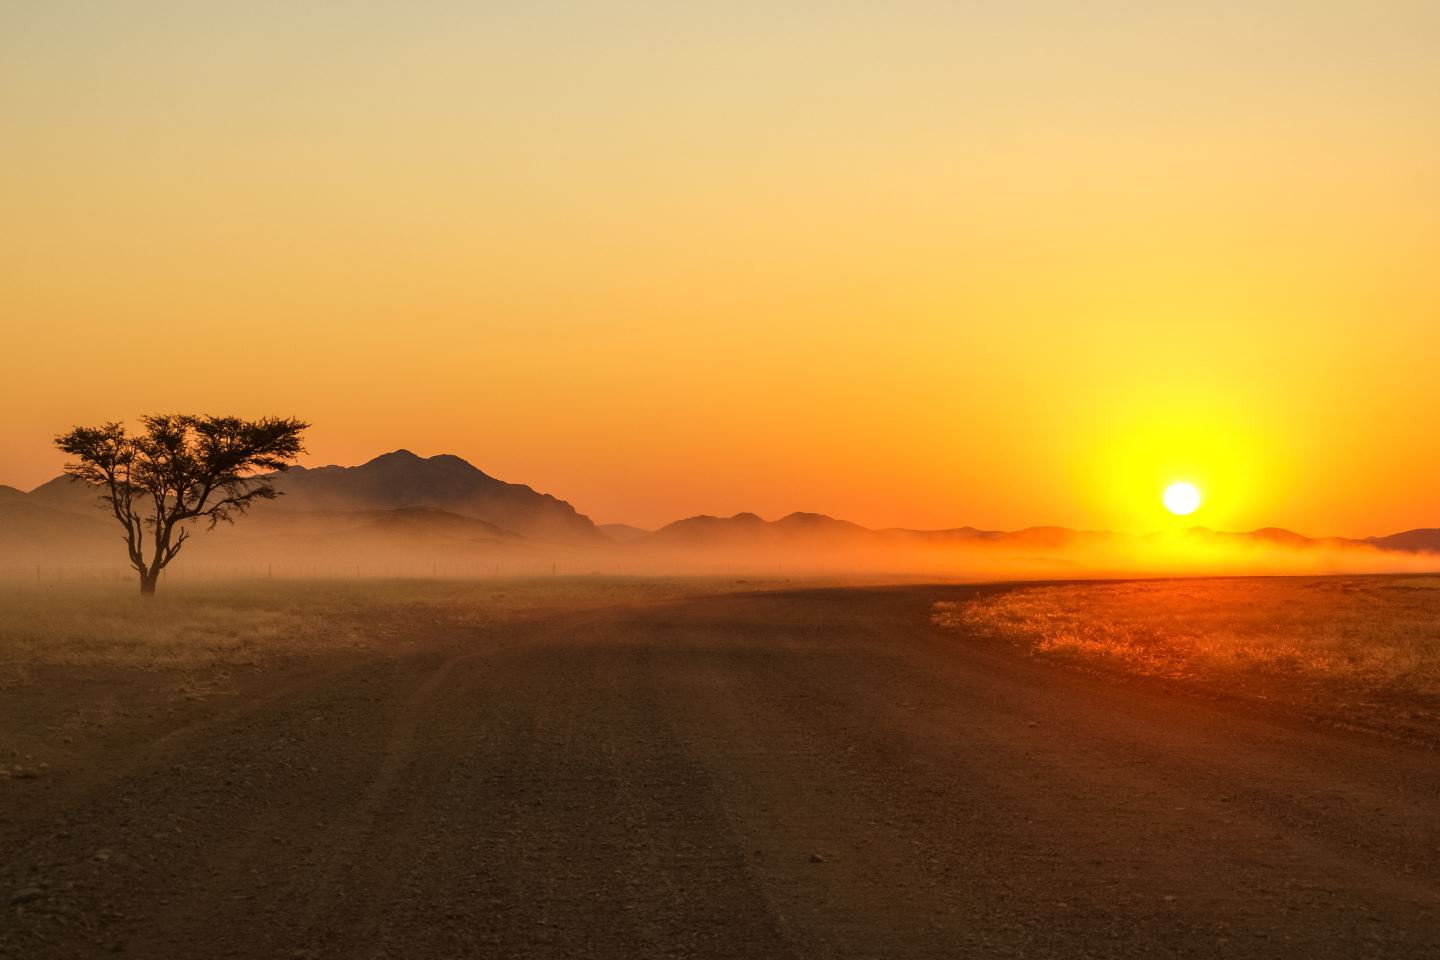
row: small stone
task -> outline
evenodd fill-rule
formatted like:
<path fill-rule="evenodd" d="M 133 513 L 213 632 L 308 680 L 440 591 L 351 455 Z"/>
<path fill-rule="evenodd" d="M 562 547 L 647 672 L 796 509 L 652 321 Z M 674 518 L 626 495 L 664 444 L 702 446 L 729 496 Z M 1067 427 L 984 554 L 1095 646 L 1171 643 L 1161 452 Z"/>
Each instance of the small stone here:
<path fill-rule="evenodd" d="M 9 776 L 14 779 L 25 780 L 34 780 L 39 778 L 39 772 L 35 768 L 18 766 L 11 768 Z"/>
<path fill-rule="evenodd" d="M 19 890 L 11 896 L 10 901 L 11 905 L 17 905 L 32 902 L 44 898 L 46 895 L 44 891 L 38 887 L 31 886 Z"/>
<path fill-rule="evenodd" d="M 826 862 L 825 858 L 819 853 L 812 853 L 809 858 L 809 862 L 813 864 L 818 864 Z"/>

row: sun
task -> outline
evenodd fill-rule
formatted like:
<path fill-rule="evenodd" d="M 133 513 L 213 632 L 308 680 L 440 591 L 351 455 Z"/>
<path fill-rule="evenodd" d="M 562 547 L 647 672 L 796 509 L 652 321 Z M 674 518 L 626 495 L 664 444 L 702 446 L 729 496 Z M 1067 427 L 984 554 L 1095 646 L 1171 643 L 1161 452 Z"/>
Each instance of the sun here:
<path fill-rule="evenodd" d="M 1181 516 L 1192 514 L 1201 504 L 1202 498 L 1200 491 L 1194 484 L 1187 482 L 1175 482 L 1165 489 L 1162 499 L 1166 508 L 1173 514 Z"/>

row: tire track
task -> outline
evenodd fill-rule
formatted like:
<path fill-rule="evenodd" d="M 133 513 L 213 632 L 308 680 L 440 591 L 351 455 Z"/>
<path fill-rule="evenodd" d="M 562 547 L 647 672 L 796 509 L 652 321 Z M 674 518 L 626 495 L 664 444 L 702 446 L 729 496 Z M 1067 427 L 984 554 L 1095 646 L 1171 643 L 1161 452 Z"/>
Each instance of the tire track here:
<path fill-rule="evenodd" d="M 339 672 L 167 744 L 159 755 L 46 824 L 66 837 L 22 843 L 0 869 L 11 885 L 38 884 L 15 909 L 32 919 L 66 897 L 78 909 L 10 935 L 0 914 L 0 955 L 28 960 L 98 956 L 117 944 L 133 957 L 578 960 L 663 956 L 694 958 L 1205 957 L 1426 958 L 1440 952 L 1440 772 L 1432 755 L 1387 742 L 1269 722 L 1061 673 L 936 635 L 922 625 L 933 589 L 751 595 L 612 609 L 436 638 L 428 650 Z"/>

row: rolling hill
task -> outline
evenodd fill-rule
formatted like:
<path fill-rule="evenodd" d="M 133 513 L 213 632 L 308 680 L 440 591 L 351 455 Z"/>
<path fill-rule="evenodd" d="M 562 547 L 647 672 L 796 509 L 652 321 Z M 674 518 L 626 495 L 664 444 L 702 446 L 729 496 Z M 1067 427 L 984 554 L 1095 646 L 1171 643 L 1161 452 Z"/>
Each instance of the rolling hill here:
<path fill-rule="evenodd" d="M 1440 553 L 1440 528 L 1420 528 L 1381 537 L 1371 537 L 1366 541 L 1382 549 L 1395 551 Z"/>
<path fill-rule="evenodd" d="M 598 529 L 616 543 L 628 543 L 649 535 L 651 531 L 623 523 L 598 524 Z"/>
<path fill-rule="evenodd" d="M 303 557 L 312 563 L 352 562 L 356 555 L 427 560 L 528 558 L 546 567 L 562 557 L 593 570 L 614 563 L 627 569 L 727 571 L 775 563 L 790 569 L 966 571 L 969 576 L 1035 575 L 1078 567 L 1114 572 L 1154 569 L 1135 560 L 1196 554 L 1303 558 L 1304 565 L 1343 569 L 1357 557 L 1369 570 L 1390 565 L 1407 569 L 1429 561 L 1400 559 L 1440 553 L 1440 529 L 1423 528 L 1369 539 L 1313 538 L 1279 528 L 1226 533 L 1198 527 L 1141 535 L 1040 526 L 1010 532 L 963 527 L 939 530 L 875 529 L 816 513 L 796 512 L 770 522 L 753 513 L 687 517 L 650 532 L 624 524 L 597 525 L 566 502 L 522 484 L 500 481 L 453 454 L 422 458 L 403 448 L 352 467 L 295 468 L 274 478 L 281 498 L 259 504 L 243 522 L 196 539 L 189 552 L 219 563 L 230 557 Z M 0 558 L 11 564 L 50 561 L 123 562 L 119 531 L 90 489 L 61 475 L 27 493 L 0 485 Z"/>
<path fill-rule="evenodd" d="M 285 511 L 363 512 L 420 508 L 439 511 L 483 521 L 503 530 L 541 541 L 590 545 L 609 542 L 588 517 L 579 514 L 569 503 L 521 484 L 508 483 L 491 477 L 460 457 L 447 454 L 423 458 L 403 449 L 377 457 L 356 467 L 332 466 L 311 469 L 295 468 L 277 477 L 274 487 L 284 495 L 262 509 Z"/>

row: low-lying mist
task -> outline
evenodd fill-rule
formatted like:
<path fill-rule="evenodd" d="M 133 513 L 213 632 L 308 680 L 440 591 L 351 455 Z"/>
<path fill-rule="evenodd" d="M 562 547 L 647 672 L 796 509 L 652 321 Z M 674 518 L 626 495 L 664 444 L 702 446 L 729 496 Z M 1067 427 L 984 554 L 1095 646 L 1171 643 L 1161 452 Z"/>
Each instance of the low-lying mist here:
<path fill-rule="evenodd" d="M 400 449 L 354 467 L 297 468 L 272 478 L 280 497 L 257 505 L 234 524 L 197 525 L 165 579 L 236 577 L 333 578 L 415 577 L 463 578 L 549 575 L 694 576 L 743 578 L 842 577 L 965 580 L 1061 579 L 1185 575 L 1372 573 L 1440 570 L 1440 547 L 1440 530 L 1414 530 L 1374 540 L 1314 539 L 1279 529 L 1227 534 L 1198 527 L 1145 535 L 1039 527 L 1018 531 L 873 529 L 814 513 L 794 513 L 772 522 L 746 512 L 729 517 L 694 516 L 652 531 L 598 526 L 564 500 L 491 477 L 457 456 L 424 457 Z M 62 476 L 32 491 L 0 490 L 0 573 L 13 578 L 128 577 L 123 532 L 92 489 Z"/>
<path fill-rule="evenodd" d="M 975 531 L 872 531 L 832 521 L 794 530 L 761 521 L 750 530 L 724 528 L 681 537 L 646 536 L 630 542 L 559 543 L 508 534 L 477 522 L 427 511 L 347 514 L 273 511 L 211 530 L 198 530 L 166 573 L 167 578 L 266 577 L 303 578 L 433 577 L 452 578 L 564 575 L 789 577 L 848 576 L 948 580 L 1066 579 L 1139 576 L 1422 572 L 1440 570 L 1440 554 L 1389 550 L 1354 541 L 1314 540 L 1277 532 L 1228 534 L 1193 528 L 1149 535 L 1082 532 L 1048 528 L 1004 534 Z M 9 580 L 127 576 L 123 540 L 102 518 L 79 517 L 33 530 L 13 523 L 0 530 L 0 569 Z"/>

